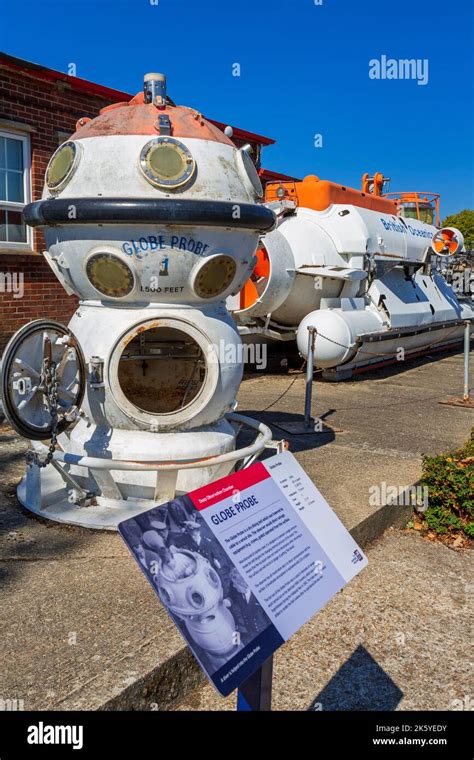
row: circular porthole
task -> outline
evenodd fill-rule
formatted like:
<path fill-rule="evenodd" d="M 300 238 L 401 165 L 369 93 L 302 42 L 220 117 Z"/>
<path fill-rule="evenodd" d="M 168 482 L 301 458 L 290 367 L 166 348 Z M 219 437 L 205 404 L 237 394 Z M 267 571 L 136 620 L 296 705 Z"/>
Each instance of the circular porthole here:
<path fill-rule="evenodd" d="M 135 282 L 133 273 L 129 266 L 120 258 L 112 253 L 104 251 L 95 253 L 90 256 L 86 263 L 86 274 L 90 282 L 97 291 L 103 295 L 112 298 L 122 298 L 130 294 L 134 287 Z"/>
<path fill-rule="evenodd" d="M 117 342 L 111 356 L 108 372 L 109 383 L 116 403 L 127 416 L 138 422 L 153 425 L 155 429 L 176 427 L 193 419 L 209 404 L 215 393 L 219 378 L 219 364 L 215 348 L 209 337 L 187 321 L 160 315 L 149 321 L 140 323 L 129 329 Z"/>
<path fill-rule="evenodd" d="M 80 149 L 78 144 L 72 141 L 67 141 L 60 146 L 54 153 L 49 162 L 46 170 L 45 181 L 48 188 L 52 191 L 58 191 L 70 180 L 76 169 L 80 158 Z"/>
<path fill-rule="evenodd" d="M 221 254 L 217 254 L 208 258 L 196 267 L 192 275 L 191 281 L 191 285 L 194 291 L 199 298 L 206 299 L 214 298 L 225 292 L 231 284 L 235 276 L 237 267 L 235 259 L 228 255 Z"/>
<path fill-rule="evenodd" d="M 219 588 L 221 584 L 219 578 L 217 574 L 213 568 L 209 567 L 207 570 L 206 574 L 211 586 L 215 588 L 215 589 Z"/>
<path fill-rule="evenodd" d="M 140 167 L 145 177 L 151 184 L 164 189 L 171 189 L 180 187 L 189 181 L 195 173 L 196 165 L 190 150 L 181 142 L 171 137 L 157 137 L 147 143 L 143 148 L 140 155 Z"/>
<path fill-rule="evenodd" d="M 172 600 L 171 595 L 168 590 L 168 589 L 163 586 L 158 587 L 158 591 L 160 598 L 164 605 L 168 607 L 172 604 Z"/>
<path fill-rule="evenodd" d="M 186 596 L 188 601 L 190 605 L 196 609 L 202 609 L 205 604 L 205 599 L 203 595 L 200 591 L 192 587 L 187 590 Z"/>

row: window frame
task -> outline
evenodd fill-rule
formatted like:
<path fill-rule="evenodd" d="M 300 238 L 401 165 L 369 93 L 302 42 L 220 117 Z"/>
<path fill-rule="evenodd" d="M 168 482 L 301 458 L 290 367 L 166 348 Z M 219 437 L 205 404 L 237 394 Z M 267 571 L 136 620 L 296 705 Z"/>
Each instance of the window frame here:
<path fill-rule="evenodd" d="M 0 210 L 22 212 L 25 206 L 32 201 L 31 160 L 31 150 L 30 135 L 13 127 L 11 129 L 4 125 L 0 125 L 0 137 L 19 140 L 22 144 L 23 166 L 23 186 L 24 202 L 17 202 L 4 200 L 0 199 Z M 0 240 L 0 252 L 11 251 L 13 250 L 33 252 L 33 230 L 26 224 L 26 241 L 6 241 Z"/>

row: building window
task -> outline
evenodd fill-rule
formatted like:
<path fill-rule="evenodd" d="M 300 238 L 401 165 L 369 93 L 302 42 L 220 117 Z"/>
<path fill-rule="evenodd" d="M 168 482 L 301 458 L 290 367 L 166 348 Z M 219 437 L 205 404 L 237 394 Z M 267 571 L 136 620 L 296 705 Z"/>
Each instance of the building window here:
<path fill-rule="evenodd" d="M 4 248 L 27 247 L 31 246 L 30 232 L 24 223 L 22 217 L 22 211 L 25 205 L 31 201 L 30 164 L 30 149 L 28 136 L 12 132 L 0 131 L 0 247 Z"/>

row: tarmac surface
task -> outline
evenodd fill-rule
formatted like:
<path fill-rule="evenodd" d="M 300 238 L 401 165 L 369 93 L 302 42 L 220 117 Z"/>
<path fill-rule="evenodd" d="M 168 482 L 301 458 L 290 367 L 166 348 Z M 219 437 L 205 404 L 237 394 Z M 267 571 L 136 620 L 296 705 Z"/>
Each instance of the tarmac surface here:
<path fill-rule="evenodd" d="M 459 552 L 440 544 L 436 544 L 412 532 L 408 534 L 392 527 L 368 552 L 369 565 L 284 645 L 274 655 L 272 710 L 389 710 L 452 710 L 468 704 L 473 694 L 472 659 L 472 600 L 474 587 L 473 551 Z M 235 710 L 236 695 L 224 699 L 207 683 L 185 698 L 178 710 Z"/>
<path fill-rule="evenodd" d="M 304 398 L 304 375 L 253 375 L 242 383 L 237 410 L 271 424 L 275 438 L 287 438 L 291 450 L 363 548 L 377 541 L 369 551 L 369 567 L 282 648 L 275 658 L 275 708 L 307 709 L 315 701 L 325 709 L 364 709 L 353 705 L 375 705 L 367 709 L 442 709 L 469 693 L 466 668 L 467 601 L 473 582 L 468 575 L 469 555 L 394 529 L 382 536 L 387 527 L 403 528 L 412 508 L 370 501 L 373 486 L 407 487 L 419 480 L 422 456 L 460 445 L 469 435 L 474 418 L 472 410 L 440 405 L 438 401 L 462 392 L 462 354 L 451 352 L 405 365 L 379 370 L 339 384 L 315 382 L 312 413 L 344 432 L 292 436 L 276 426 L 302 417 Z M 236 701 L 216 700 L 188 649 L 117 535 L 45 523 L 25 513 L 16 500 L 15 487 L 24 471 L 24 455 L 27 445 L 6 426 L 0 428 L 1 485 L 0 490 L 0 658 L 0 699 L 23 700 L 24 709 L 175 709 L 224 709 Z M 402 646 L 393 638 L 401 634 L 406 638 Z"/>

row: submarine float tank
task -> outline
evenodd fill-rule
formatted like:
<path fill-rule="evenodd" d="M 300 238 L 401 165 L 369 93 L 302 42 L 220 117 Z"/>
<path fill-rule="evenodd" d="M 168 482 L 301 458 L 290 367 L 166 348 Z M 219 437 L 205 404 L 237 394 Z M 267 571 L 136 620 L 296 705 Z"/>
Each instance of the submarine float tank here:
<path fill-rule="evenodd" d="M 335 380 L 350 377 L 354 369 L 397 356 L 404 356 L 432 345 L 447 345 L 461 339 L 465 321 L 474 318 L 472 302 L 460 300 L 436 268 L 438 257 L 456 254 L 464 246 L 461 232 L 453 229 L 440 230 L 432 224 L 407 216 L 396 201 L 380 195 L 348 188 L 310 175 L 302 181 L 268 184 L 266 190 L 266 205 L 276 213 L 279 226 L 262 238 L 257 254 L 257 264 L 241 293 L 227 299 L 244 341 L 296 340 L 300 353 L 306 357 L 308 349 L 308 326 L 316 329 L 314 365 L 324 370 L 323 377 Z"/>
<path fill-rule="evenodd" d="M 10 424 L 33 444 L 26 475 L 18 489 L 19 501 L 36 513 L 60 521 L 114 529 L 119 521 L 143 510 L 149 502 L 160 503 L 228 474 L 234 467 L 247 464 L 272 442 L 268 427 L 234 413 L 235 398 L 243 373 L 238 350 L 220 355 L 219 346 L 240 346 L 240 336 L 224 302 L 227 296 L 240 290 L 255 265 L 254 255 L 260 235 L 274 226 L 276 218 L 270 209 L 256 202 L 262 192 L 257 172 L 245 149 L 237 149 L 229 137 L 191 108 L 173 105 L 167 97 L 164 74 L 147 74 L 143 91 L 127 102 L 107 106 L 96 119 L 79 119 L 76 133 L 55 152 L 47 166 L 43 198 L 25 208 L 26 223 L 43 227 L 47 250 L 44 255 L 67 292 L 79 296 L 81 302 L 68 327 L 43 319 L 24 326 L 8 343 L 2 361 L 2 386 L 4 409 Z M 236 437 L 242 423 L 256 430 L 254 443 L 236 450 Z"/>

